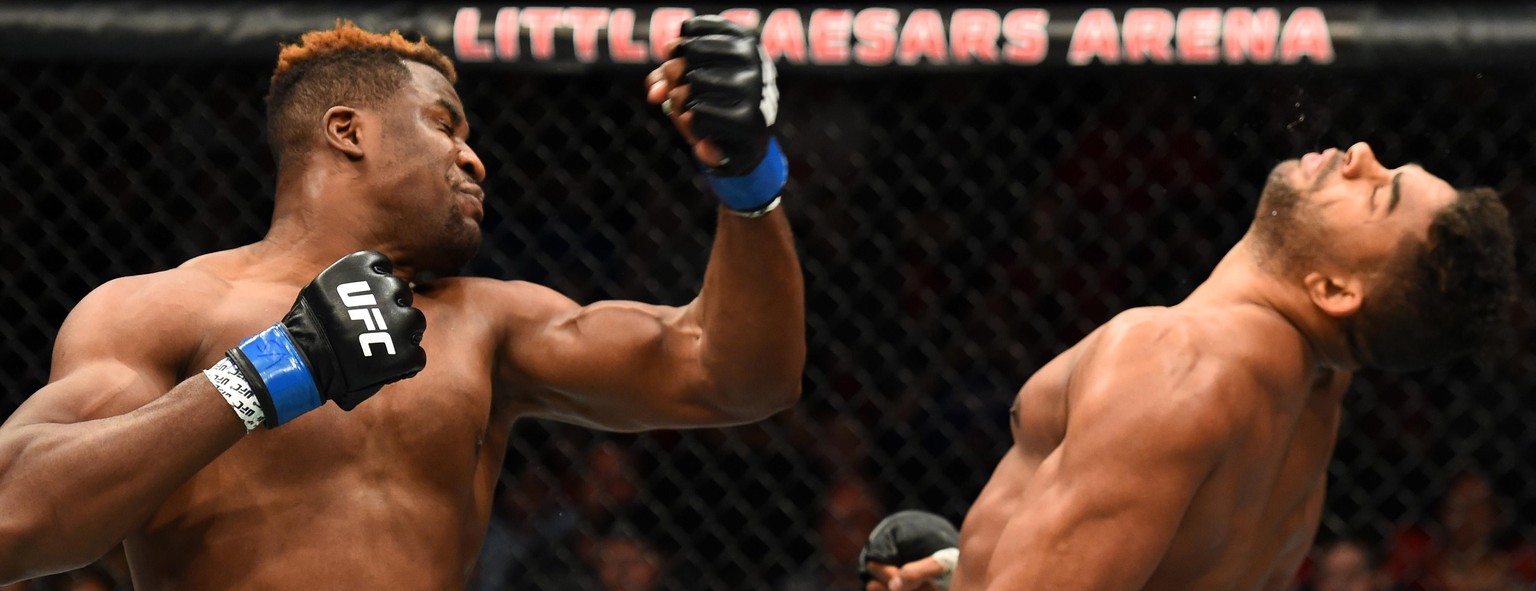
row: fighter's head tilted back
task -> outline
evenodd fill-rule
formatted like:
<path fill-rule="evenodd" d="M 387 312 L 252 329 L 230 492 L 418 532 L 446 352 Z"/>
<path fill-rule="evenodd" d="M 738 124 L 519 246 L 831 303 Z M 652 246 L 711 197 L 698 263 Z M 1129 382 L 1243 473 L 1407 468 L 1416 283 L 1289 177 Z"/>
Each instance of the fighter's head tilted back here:
<path fill-rule="evenodd" d="M 1494 191 L 1487 188 L 1459 190 L 1415 164 L 1386 169 L 1366 144 L 1358 143 L 1343 151 L 1332 149 L 1279 164 L 1268 178 L 1249 234 L 1265 270 L 1303 288 L 1316 308 L 1338 322 L 1354 364 L 1396 370 L 1423 368 L 1475 350 L 1497 339 L 1514 296 L 1513 242 L 1507 212 Z"/>

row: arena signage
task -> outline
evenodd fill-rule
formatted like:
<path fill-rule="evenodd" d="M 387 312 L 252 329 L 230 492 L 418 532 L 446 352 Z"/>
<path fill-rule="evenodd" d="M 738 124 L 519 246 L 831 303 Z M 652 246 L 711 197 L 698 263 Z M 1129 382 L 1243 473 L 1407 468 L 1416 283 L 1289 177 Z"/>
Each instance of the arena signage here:
<path fill-rule="evenodd" d="M 1333 35 L 1321 7 L 1086 8 L 1070 10 L 1064 17 L 1044 8 L 734 8 L 707 11 L 761 29 L 764 51 L 784 65 L 818 67 L 922 67 L 1259 64 L 1264 65 L 1329 64 L 1335 61 Z M 677 36 L 681 23 L 696 14 L 695 8 L 663 7 L 648 8 L 544 7 L 458 8 L 454 18 L 452 47 L 457 61 L 516 64 L 648 64 L 664 60 L 666 43 Z"/>

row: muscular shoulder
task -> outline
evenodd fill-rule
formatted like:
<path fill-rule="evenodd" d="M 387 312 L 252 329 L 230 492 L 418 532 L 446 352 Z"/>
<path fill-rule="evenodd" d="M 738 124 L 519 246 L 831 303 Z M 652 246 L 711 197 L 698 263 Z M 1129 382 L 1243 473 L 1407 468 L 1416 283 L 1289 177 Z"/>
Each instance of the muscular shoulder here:
<path fill-rule="evenodd" d="M 1099 330 L 1072 377 L 1072 401 L 1075 411 L 1119 415 L 1167 430 L 1181 427 L 1189 437 L 1216 444 L 1229 439 L 1245 420 L 1243 399 L 1262 387 L 1262 382 L 1245 352 L 1236 350 L 1224 335 L 1221 319 L 1162 308 L 1132 310 L 1115 318 Z"/>
<path fill-rule="evenodd" d="M 119 278 L 101 285 L 86 296 L 71 312 L 60 330 L 56 345 L 55 358 L 56 367 L 77 357 L 93 358 L 105 354 L 121 357 L 136 353 L 141 356 L 171 358 L 188 351 L 196 345 L 201 333 L 198 327 L 205 321 L 214 305 L 231 290 L 227 281 L 195 267 L 182 267 L 157 273 Z"/>
<path fill-rule="evenodd" d="M 1282 321 L 1241 310 L 1200 311 L 1193 312 L 1170 308 L 1140 308 L 1123 313 L 1101 328 L 1098 341 L 1092 349 L 1092 355 L 1100 360 L 1154 366 L 1165 371 L 1165 377 L 1182 385 L 1206 390 L 1210 387 L 1260 387 L 1275 360 L 1295 357 L 1285 353 L 1286 348 L 1302 348 L 1306 344 L 1297 338 L 1285 338 L 1290 330 L 1274 326 Z"/>

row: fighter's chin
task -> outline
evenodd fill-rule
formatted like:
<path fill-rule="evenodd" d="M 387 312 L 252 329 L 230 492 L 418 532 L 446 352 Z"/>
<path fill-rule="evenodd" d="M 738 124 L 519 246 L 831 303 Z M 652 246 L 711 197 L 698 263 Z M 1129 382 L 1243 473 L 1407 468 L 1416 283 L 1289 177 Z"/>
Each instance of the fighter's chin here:
<path fill-rule="evenodd" d="M 1276 165 L 1272 170 L 1267 180 L 1267 184 L 1271 184 L 1280 183 L 1286 186 L 1300 186 L 1295 182 L 1297 176 L 1301 173 L 1302 163 L 1300 159 L 1284 160 Z"/>
<path fill-rule="evenodd" d="M 1273 169 L 1268 177 L 1262 190 L 1263 194 L 1299 194 L 1301 187 L 1306 186 L 1300 183 L 1301 165 L 1300 160 L 1287 160 L 1279 164 Z"/>
<path fill-rule="evenodd" d="M 430 254 L 421 257 L 419 269 L 433 277 L 450 277 L 460 275 L 465 267 L 478 251 L 481 244 L 481 236 L 477 225 L 473 229 L 454 233 L 441 240 L 430 249 Z"/>

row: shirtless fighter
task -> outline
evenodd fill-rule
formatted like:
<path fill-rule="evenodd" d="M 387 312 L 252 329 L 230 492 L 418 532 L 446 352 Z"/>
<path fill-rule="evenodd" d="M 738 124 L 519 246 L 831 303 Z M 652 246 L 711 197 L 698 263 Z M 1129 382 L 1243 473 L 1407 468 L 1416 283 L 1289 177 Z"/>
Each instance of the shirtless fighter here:
<path fill-rule="evenodd" d="M 0 430 L 0 581 L 12 581 L 81 566 L 124 542 L 137 589 L 461 589 L 486 529 L 493 489 L 515 419 L 539 417 L 617 431 L 738 424 L 762 419 L 796 402 L 804 359 L 802 277 L 779 197 L 786 160 L 769 134 L 776 107 L 771 66 L 762 63 L 751 32 L 706 17 L 684 26 L 685 44 L 648 79 L 650 103 L 670 102 L 671 117 L 693 146 L 723 207 L 699 297 L 681 309 L 621 301 L 582 306 L 546 288 L 522 282 L 451 277 L 479 247 L 485 168 L 466 141 L 469 133 L 450 60 L 426 44 L 341 25 L 282 48 L 268 100 L 270 134 L 279 167 L 274 216 L 267 237 L 255 244 L 202 256 L 162 273 L 118 279 L 98 288 L 77 306 L 58 334 L 51 382 L 27 401 Z"/>
<path fill-rule="evenodd" d="M 1326 472 L 1339 426 L 1341 401 L 1354 370 L 1361 367 L 1401 370 L 1425 367 L 1480 348 L 1502 329 L 1514 291 L 1513 246 L 1507 212 L 1491 189 L 1458 190 L 1416 165 L 1385 169 L 1365 143 L 1281 163 L 1269 177 L 1250 230 L 1188 298 L 1173 307 L 1133 309 L 1122 313 L 1039 370 L 1023 387 L 1010 415 L 1014 441 L 962 524 L 957 553 L 941 548 L 946 523 L 927 514 L 896 514 L 876 530 L 866 549 L 867 590 L 931 589 L 952 563 L 954 591 L 1124 590 L 1233 591 L 1286 589 L 1313 538 L 1323 509 Z"/>

